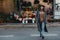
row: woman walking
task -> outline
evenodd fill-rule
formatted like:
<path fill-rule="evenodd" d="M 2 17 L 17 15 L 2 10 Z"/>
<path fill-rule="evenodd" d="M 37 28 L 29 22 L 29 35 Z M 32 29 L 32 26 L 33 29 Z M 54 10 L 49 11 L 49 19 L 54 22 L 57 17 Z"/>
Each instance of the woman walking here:
<path fill-rule="evenodd" d="M 46 15 L 45 10 L 45 6 L 41 5 L 38 7 L 38 8 L 36 16 L 37 20 L 36 23 L 37 21 L 38 30 L 40 33 L 40 38 L 41 36 L 43 40 L 44 38 L 44 32 L 47 32 L 45 31 L 46 25 Z"/>

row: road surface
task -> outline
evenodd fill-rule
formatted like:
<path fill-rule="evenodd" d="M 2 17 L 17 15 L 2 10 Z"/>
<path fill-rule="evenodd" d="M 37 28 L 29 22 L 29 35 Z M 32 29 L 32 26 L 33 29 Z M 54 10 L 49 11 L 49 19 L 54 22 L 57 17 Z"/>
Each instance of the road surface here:
<path fill-rule="evenodd" d="M 8 29 L 0 28 L 0 40 L 41 40 L 40 36 L 39 38 L 39 33 L 37 29 L 38 28 L 20 28 L 10 29 L 12 28 Z M 60 27 L 54 27 L 50 26 L 52 27 L 48 27 L 48 33 L 45 33 L 45 39 L 43 40 L 60 40 Z"/>

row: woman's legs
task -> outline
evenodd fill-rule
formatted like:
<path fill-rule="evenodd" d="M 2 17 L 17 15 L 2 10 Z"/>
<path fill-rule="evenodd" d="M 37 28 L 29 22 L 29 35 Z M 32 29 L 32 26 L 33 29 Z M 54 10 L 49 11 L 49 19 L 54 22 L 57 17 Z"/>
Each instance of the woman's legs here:
<path fill-rule="evenodd" d="M 42 22 L 39 22 L 39 27 L 40 37 L 43 35 L 41 33 L 42 29 Z"/>
<path fill-rule="evenodd" d="M 40 27 L 42 27 L 41 34 L 43 36 L 41 36 L 44 40 L 44 26 L 45 28 L 44 22 L 42 22 L 42 26 Z"/>
<path fill-rule="evenodd" d="M 44 38 L 44 29 L 45 25 L 44 22 L 39 22 L 40 34 L 40 38 L 41 36 L 43 40 Z"/>

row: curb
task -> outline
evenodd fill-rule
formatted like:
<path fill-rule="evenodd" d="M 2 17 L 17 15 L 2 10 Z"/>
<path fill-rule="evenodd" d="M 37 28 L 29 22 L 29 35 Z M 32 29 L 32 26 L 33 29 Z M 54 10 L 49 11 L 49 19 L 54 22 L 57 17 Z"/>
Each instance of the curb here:
<path fill-rule="evenodd" d="M 11 24 L 13 25 L 9 24 L 5 24 L 7 25 L 0 25 L 0 28 L 36 28 L 38 26 L 35 24 Z M 60 27 L 60 23 L 50 23 L 46 25 L 48 26 L 46 27 Z"/>

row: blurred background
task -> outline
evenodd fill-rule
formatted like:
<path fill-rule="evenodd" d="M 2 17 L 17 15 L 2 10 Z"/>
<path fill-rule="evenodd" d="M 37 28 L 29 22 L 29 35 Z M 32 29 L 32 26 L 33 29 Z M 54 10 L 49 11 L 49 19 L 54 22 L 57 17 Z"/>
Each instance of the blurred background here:
<path fill-rule="evenodd" d="M 36 13 L 37 7 L 37 5 L 38 3 L 45 6 L 45 8 L 47 11 L 46 10 L 48 19 L 49 22 L 54 22 L 54 1 L 52 0 L 0 0 L 0 23 L 36 23 L 35 20 Z M 57 7 L 58 7 L 58 6 L 57 5 Z M 58 8 L 57 9 L 58 11 Z M 55 21 L 56 21 L 56 20 L 55 19 Z"/>
<path fill-rule="evenodd" d="M 44 8 L 47 15 L 47 19 L 48 23 L 46 25 L 48 31 L 49 32 L 45 34 L 44 32 L 45 36 L 45 39 L 43 40 L 60 40 L 60 0 L 0 0 L 0 40 L 41 40 L 40 35 L 40 34 L 37 28 L 36 19 L 35 20 L 36 16 L 37 8 L 38 6 L 36 5 L 42 5 L 46 7 Z"/>

